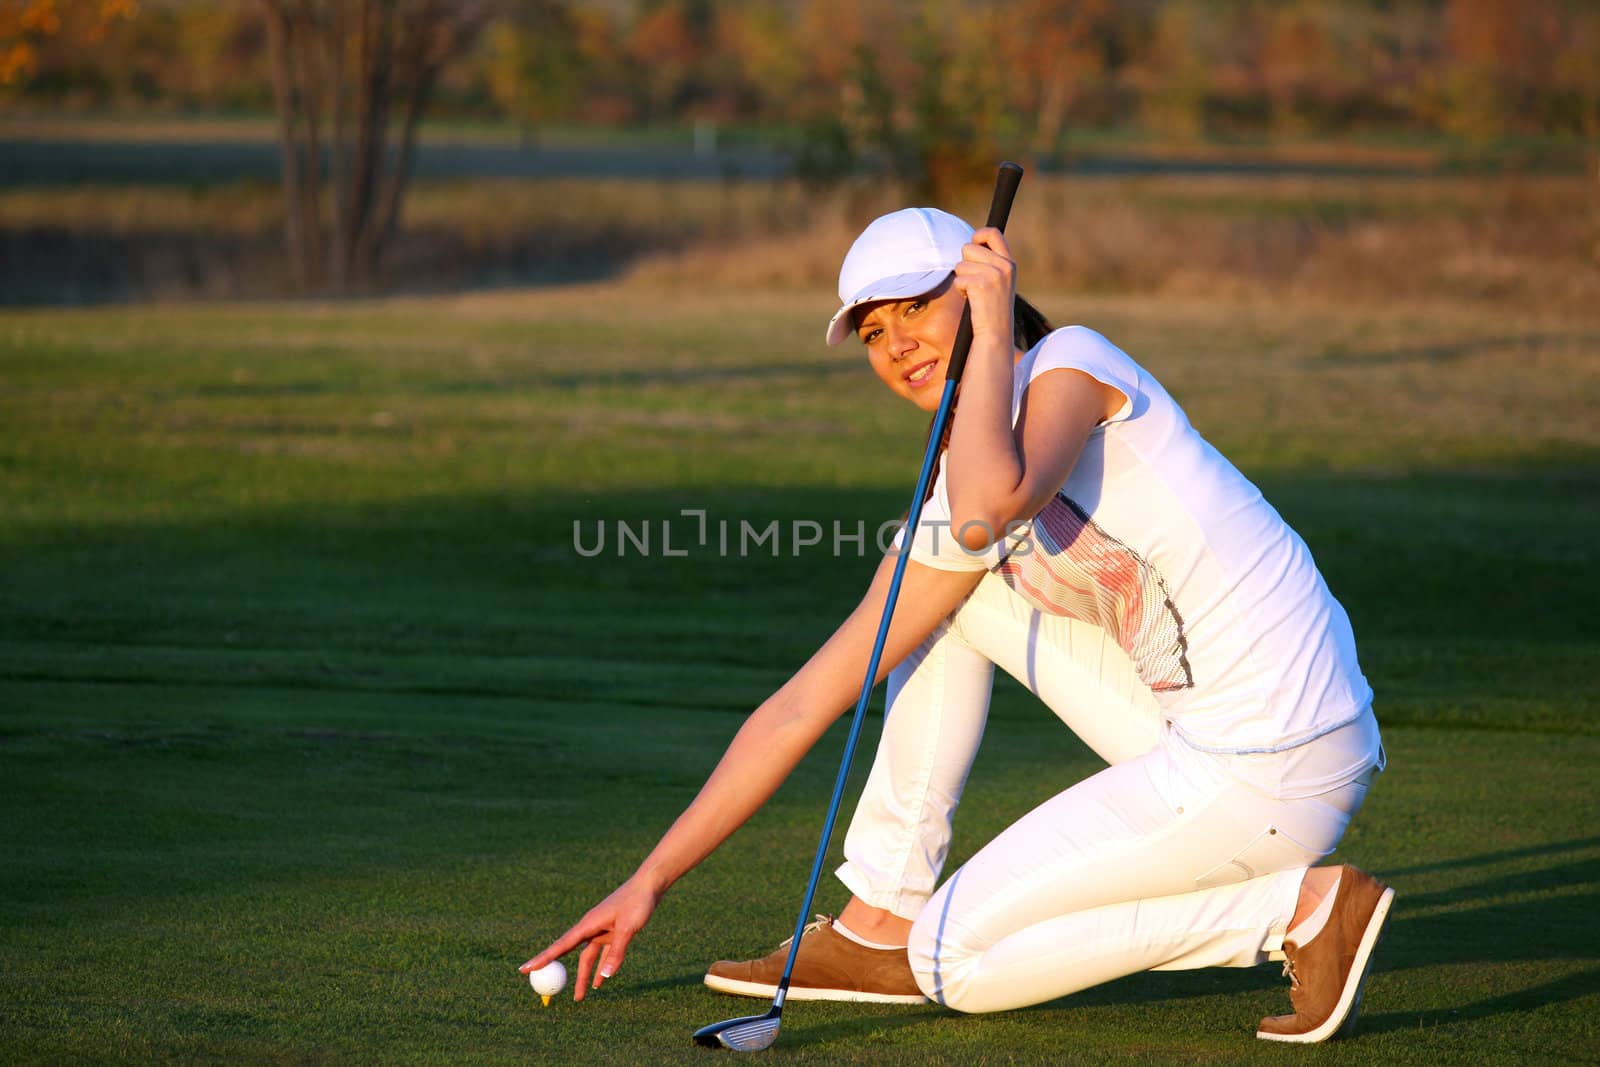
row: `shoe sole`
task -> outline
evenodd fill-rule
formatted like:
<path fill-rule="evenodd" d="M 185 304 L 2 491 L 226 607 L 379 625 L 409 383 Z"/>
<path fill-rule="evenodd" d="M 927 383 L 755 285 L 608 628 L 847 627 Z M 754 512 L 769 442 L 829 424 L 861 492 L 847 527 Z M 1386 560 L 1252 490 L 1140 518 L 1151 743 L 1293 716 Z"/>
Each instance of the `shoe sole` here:
<path fill-rule="evenodd" d="M 790 985 L 785 1000 L 806 1001 L 830 1001 L 893 1004 L 927 1004 L 929 999 L 920 994 L 888 994 L 849 990 L 802 987 Z M 777 987 L 773 984 L 735 980 L 707 974 L 704 980 L 706 986 L 715 991 L 732 995 L 769 999 L 776 997 Z"/>
<path fill-rule="evenodd" d="M 1298 1034 L 1271 1033 L 1258 1030 L 1256 1037 L 1265 1040 L 1295 1043 L 1317 1043 L 1335 1036 L 1347 1038 L 1353 1035 L 1360 1007 L 1365 982 L 1376 946 L 1385 928 L 1394 893 L 1393 888 L 1385 888 L 1369 920 L 1352 963 L 1351 970 L 1334 1010 L 1325 1022 L 1312 1030 Z"/>

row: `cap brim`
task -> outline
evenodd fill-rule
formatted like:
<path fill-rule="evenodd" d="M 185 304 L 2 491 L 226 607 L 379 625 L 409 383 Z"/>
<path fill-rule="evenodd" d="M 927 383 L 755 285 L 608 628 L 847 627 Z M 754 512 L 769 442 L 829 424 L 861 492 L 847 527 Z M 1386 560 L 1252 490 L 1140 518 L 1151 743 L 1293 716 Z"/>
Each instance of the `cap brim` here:
<path fill-rule="evenodd" d="M 940 268 L 931 270 L 898 275 L 880 279 L 865 287 L 841 307 L 829 321 L 826 336 L 828 345 L 837 345 L 852 332 L 851 312 L 860 305 L 885 300 L 903 299 L 928 293 L 938 288 L 952 273 L 952 268 Z"/>

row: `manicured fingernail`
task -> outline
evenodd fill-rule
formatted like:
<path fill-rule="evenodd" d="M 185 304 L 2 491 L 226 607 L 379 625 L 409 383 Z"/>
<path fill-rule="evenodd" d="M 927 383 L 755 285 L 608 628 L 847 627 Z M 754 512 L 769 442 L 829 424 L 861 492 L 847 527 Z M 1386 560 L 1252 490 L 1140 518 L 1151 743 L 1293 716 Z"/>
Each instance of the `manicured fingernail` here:
<path fill-rule="evenodd" d="M 527 973 L 532 970 L 534 961 L 530 960 L 519 968 L 520 973 Z"/>
<path fill-rule="evenodd" d="M 608 979 L 612 977 L 614 973 L 614 967 L 608 964 L 600 969 L 600 973 L 601 977 Z"/>

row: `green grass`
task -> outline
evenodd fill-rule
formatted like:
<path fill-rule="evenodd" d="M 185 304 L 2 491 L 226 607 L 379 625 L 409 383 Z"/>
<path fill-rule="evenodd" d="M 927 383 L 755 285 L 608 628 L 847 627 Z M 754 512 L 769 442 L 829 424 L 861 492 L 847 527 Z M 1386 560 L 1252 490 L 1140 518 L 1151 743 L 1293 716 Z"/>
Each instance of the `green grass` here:
<path fill-rule="evenodd" d="M 769 948 L 792 924 L 843 737 L 836 729 L 753 823 L 671 893 L 616 981 L 585 1004 L 541 1007 L 514 968 L 622 878 L 689 799 L 743 714 L 809 653 L 859 595 L 872 559 L 789 547 L 794 520 L 875 524 L 902 511 L 920 449 L 921 418 L 881 397 L 855 353 L 817 345 L 828 294 L 716 298 L 633 286 L 335 306 L 269 304 L 0 314 L 0 964 L 0 1045 L 8 1061 L 701 1063 L 716 1057 L 688 1045 L 694 1027 L 761 1007 L 702 990 L 706 962 Z M 1287 1003 L 1276 968 L 1140 975 L 1026 1011 L 966 1018 L 935 1009 L 793 1004 L 773 1058 L 795 1063 L 1572 1063 L 1600 1058 L 1600 784 L 1596 687 L 1597 325 L 1591 320 L 1428 307 L 1372 309 L 1054 298 L 1047 309 L 1100 328 L 1153 370 L 1303 533 L 1353 617 L 1393 763 L 1339 853 L 1392 879 L 1401 893 L 1354 1043 L 1290 1051 L 1254 1041 L 1253 1022 Z M 1018 686 L 1004 680 L 957 830 L 957 863 L 1004 824 L 1096 765 Z M 572 525 L 669 523 L 684 557 L 577 556 Z M 718 521 L 782 524 L 782 554 L 724 558 L 696 545 L 687 507 Z M 818 907 L 837 909 L 843 891 L 826 881 Z"/>

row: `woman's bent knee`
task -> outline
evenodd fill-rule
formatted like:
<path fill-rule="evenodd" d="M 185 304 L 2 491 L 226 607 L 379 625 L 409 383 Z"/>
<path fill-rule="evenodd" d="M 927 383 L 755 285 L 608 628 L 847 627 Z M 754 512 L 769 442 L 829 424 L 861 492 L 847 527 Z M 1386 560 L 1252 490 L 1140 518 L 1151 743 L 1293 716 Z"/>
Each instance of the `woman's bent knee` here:
<path fill-rule="evenodd" d="M 941 894 L 929 903 L 913 925 L 908 942 L 908 959 L 917 984 L 925 996 L 944 1007 L 963 1012 L 972 1011 L 967 994 L 970 987 L 970 977 L 981 955 L 981 949 L 963 944 L 962 936 L 965 932 L 951 926 L 938 905 L 944 901 Z"/>

